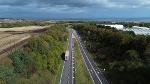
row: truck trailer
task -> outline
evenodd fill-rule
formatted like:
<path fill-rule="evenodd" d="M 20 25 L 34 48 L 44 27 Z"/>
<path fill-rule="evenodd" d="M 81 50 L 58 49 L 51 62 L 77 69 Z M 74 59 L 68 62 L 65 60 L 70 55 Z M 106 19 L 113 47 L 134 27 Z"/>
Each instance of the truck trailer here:
<path fill-rule="evenodd" d="M 66 62 L 69 58 L 69 50 L 66 50 L 65 57 Z"/>

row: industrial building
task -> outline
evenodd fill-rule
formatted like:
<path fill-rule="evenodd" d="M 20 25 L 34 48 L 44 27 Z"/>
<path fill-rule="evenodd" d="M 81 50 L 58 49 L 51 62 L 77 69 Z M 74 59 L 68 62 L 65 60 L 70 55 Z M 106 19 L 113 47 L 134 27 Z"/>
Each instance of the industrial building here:
<path fill-rule="evenodd" d="M 113 27 L 119 30 L 121 30 L 125 27 L 123 25 L 115 24 L 104 24 L 104 26 L 108 26 Z"/>

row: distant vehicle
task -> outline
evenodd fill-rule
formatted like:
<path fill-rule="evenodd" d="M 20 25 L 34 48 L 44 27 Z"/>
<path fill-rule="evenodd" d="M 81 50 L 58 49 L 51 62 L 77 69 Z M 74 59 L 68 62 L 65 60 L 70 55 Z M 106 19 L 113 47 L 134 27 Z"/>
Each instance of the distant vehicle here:
<path fill-rule="evenodd" d="M 69 50 L 66 50 L 65 57 L 66 62 L 69 58 Z"/>
<path fill-rule="evenodd" d="M 72 34 L 72 38 L 75 39 L 75 37 L 73 33 Z"/>

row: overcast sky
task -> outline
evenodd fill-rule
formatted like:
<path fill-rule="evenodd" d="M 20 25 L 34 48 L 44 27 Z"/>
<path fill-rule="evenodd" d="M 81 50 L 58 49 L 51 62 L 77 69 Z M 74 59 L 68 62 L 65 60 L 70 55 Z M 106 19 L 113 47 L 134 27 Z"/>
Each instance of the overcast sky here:
<path fill-rule="evenodd" d="M 0 0 L 0 16 L 1 18 L 5 17 L 20 18 L 61 18 L 127 18 L 146 17 L 150 17 L 150 0 Z"/>

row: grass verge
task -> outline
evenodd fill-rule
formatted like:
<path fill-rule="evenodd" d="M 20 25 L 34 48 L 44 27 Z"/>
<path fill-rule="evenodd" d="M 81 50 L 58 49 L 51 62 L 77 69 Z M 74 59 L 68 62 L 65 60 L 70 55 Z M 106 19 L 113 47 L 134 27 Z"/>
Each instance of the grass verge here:
<path fill-rule="evenodd" d="M 59 84 L 61 75 L 62 74 L 62 70 L 64 63 L 64 61 L 62 60 L 60 65 L 59 68 L 59 69 L 54 79 L 54 84 Z"/>
<path fill-rule="evenodd" d="M 75 52 L 74 56 L 75 58 L 75 70 L 76 68 L 75 75 L 75 79 L 77 84 L 93 84 L 93 82 L 87 69 L 83 59 L 80 52 L 77 42 L 75 42 L 74 48 Z"/>

